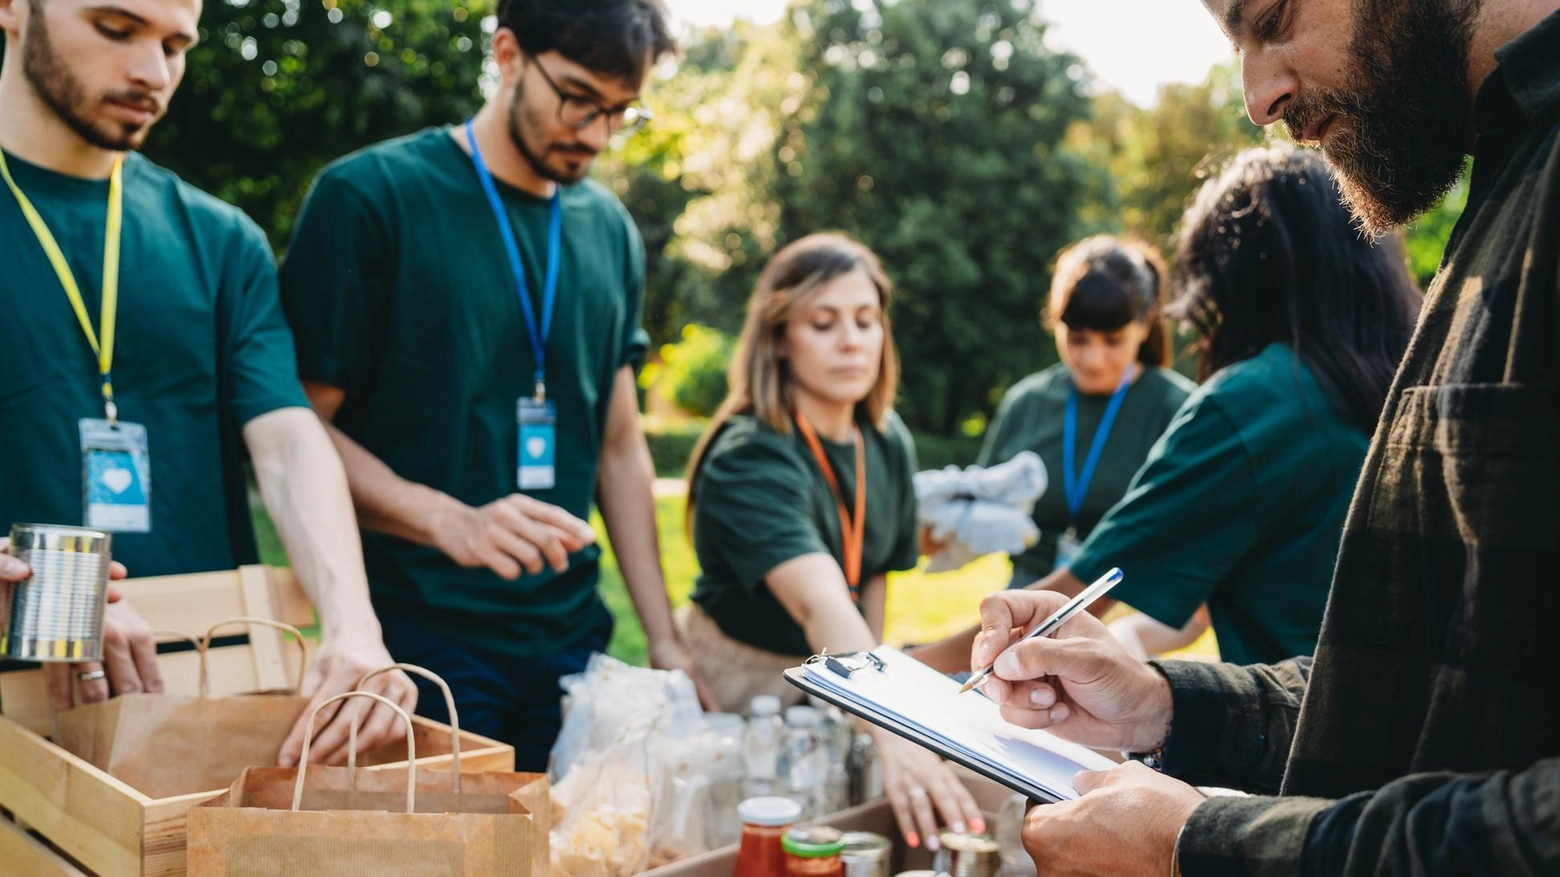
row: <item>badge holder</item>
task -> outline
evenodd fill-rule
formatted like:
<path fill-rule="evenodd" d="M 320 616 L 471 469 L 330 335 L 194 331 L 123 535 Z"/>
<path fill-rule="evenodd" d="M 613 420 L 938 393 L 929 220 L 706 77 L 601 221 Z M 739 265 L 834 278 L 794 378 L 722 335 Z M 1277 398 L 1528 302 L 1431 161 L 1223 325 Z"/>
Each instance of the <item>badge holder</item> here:
<path fill-rule="evenodd" d="M 119 533 L 142 533 L 151 531 L 150 502 L 151 494 L 149 452 L 146 428 L 140 424 L 121 421 L 114 423 L 104 419 L 83 418 L 78 422 L 84 477 L 84 524 L 89 527 Z"/>
<path fill-rule="evenodd" d="M 517 415 L 519 439 L 517 477 L 520 491 L 549 490 L 555 487 L 556 411 L 552 402 L 536 397 L 523 397 L 517 401 Z"/>

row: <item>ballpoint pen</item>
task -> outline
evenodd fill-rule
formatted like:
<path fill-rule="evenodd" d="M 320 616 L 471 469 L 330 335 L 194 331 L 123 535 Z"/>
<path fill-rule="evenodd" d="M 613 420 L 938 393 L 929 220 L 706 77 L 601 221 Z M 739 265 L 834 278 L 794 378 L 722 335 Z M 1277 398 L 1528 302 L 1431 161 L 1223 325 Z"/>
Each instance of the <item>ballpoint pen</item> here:
<path fill-rule="evenodd" d="M 1113 568 L 1077 595 L 1036 627 L 1007 648 L 1012 647 L 1029 639 L 1049 635 L 1079 612 L 1084 610 L 1123 580 L 1123 572 L 1118 568 Z M 975 673 L 960 689 L 960 693 L 968 692 L 991 676 L 995 661 Z"/>

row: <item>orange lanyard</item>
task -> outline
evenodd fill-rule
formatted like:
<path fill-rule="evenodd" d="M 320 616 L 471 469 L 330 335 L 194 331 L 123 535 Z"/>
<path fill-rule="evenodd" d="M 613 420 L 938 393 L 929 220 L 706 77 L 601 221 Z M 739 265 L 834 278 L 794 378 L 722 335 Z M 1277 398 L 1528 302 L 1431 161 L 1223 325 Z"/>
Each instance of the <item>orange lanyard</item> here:
<path fill-rule="evenodd" d="M 854 514 L 849 514 L 837 479 L 815 430 L 801 413 L 795 415 L 796 422 L 836 500 L 842 533 L 845 575 L 853 600 L 859 602 L 865 530 L 866 492 L 867 471 L 865 463 L 864 440 L 859 427 L 853 424 L 853 437 L 855 445 L 855 499 Z"/>

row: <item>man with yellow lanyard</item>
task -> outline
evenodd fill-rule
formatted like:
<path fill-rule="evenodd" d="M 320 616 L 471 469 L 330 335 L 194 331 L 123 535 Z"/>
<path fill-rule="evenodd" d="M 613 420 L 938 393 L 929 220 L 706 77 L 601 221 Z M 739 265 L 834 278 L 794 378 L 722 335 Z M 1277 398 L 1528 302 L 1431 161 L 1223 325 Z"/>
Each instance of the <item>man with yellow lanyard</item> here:
<path fill-rule="evenodd" d="M 198 30 L 199 0 L 118 0 L 111 6 L 83 0 L 0 0 L 6 52 L 0 71 L 0 304 L 10 329 L 0 350 L 0 528 L 17 521 L 86 525 L 114 532 L 114 556 L 135 576 L 227 569 L 257 560 L 241 463 L 247 450 L 266 501 L 301 582 L 319 610 L 324 640 L 306 678 L 305 692 L 320 698 L 351 688 L 363 672 L 390 662 L 368 599 L 357 532 L 343 469 L 297 380 L 292 341 L 278 306 L 274 260 L 261 231 L 245 215 L 184 183 L 134 152 L 172 98 Z M 104 663 L 50 666 L 54 708 L 70 707 L 74 680 L 84 701 L 162 687 L 149 629 L 122 600 L 109 608 Z M 345 716 L 328 726 L 321 761 L 344 757 Z M 378 688 L 410 707 L 416 688 L 396 673 Z M 22 562 L 0 552 L 0 581 L 19 581 L 31 573 Z M 371 738 L 387 738 L 392 716 L 379 706 L 365 723 Z M 295 762 L 301 746 L 301 726 L 278 754 L 282 763 Z"/>

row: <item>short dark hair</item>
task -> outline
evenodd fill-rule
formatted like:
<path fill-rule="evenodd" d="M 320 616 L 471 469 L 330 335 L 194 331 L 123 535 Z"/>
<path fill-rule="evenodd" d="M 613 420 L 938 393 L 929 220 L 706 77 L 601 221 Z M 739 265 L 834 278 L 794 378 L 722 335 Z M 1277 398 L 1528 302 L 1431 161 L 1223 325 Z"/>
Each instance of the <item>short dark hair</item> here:
<path fill-rule="evenodd" d="M 596 73 L 636 85 L 641 82 L 647 67 L 676 48 L 669 26 L 665 9 L 659 0 L 572 0 L 562 3 L 552 0 L 499 0 L 496 13 L 497 25 L 514 33 L 522 50 L 532 57 L 552 50 Z"/>
<path fill-rule="evenodd" d="M 1169 353 L 1162 317 L 1162 299 L 1166 266 L 1160 253 L 1153 247 L 1135 240 L 1123 240 L 1107 235 L 1096 235 L 1073 244 L 1059 253 L 1052 283 L 1042 314 L 1042 323 L 1054 332 L 1059 324 L 1074 330 L 1114 332 L 1134 322 L 1149 322 L 1149 334 L 1139 349 L 1138 361 L 1153 368 L 1168 365 Z"/>
<path fill-rule="evenodd" d="M 1306 366 L 1348 421 L 1368 434 L 1374 430 L 1391 383 L 1410 339 L 1422 296 L 1407 271 L 1405 254 L 1397 237 L 1374 240 L 1354 225 L 1335 176 L 1315 150 L 1276 146 L 1246 150 L 1235 157 L 1221 175 L 1204 185 L 1183 219 L 1175 261 L 1175 284 L 1181 296 L 1171 308 L 1171 317 L 1190 321 L 1202 336 L 1200 378 L 1255 356 L 1271 343 L 1285 343 Z"/>

